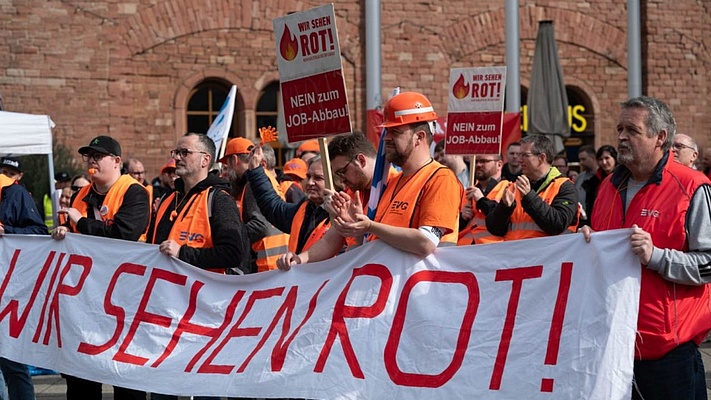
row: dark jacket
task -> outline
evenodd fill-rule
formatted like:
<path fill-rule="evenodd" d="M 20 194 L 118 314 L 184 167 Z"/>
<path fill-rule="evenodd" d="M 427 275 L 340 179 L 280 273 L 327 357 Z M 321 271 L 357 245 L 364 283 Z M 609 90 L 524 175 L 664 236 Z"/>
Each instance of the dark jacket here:
<path fill-rule="evenodd" d="M 241 206 L 240 215 L 246 227 L 250 243 L 254 243 L 265 237 L 269 232 L 269 228 L 267 220 L 261 212 L 245 175 L 236 182 L 231 182 L 230 193 L 235 200 L 241 200 Z"/>
<path fill-rule="evenodd" d="M 82 234 L 103 237 L 133 241 L 137 241 L 144 232 L 149 222 L 150 212 L 148 193 L 141 184 L 133 184 L 127 189 L 120 207 L 116 213 L 112 224 L 108 224 L 101 220 L 96 218 L 93 212 L 87 213 L 87 217 L 80 218 L 76 226 L 78 232 Z M 91 190 L 82 200 L 88 204 L 88 209 L 101 209 L 106 196 L 97 193 L 92 185 Z M 72 204 L 76 196 L 79 192 L 72 197 Z"/>
<path fill-rule="evenodd" d="M 13 184 L 2 188 L 2 197 L 0 200 L 0 221 L 4 226 L 5 233 L 10 234 L 48 234 L 48 230 L 44 222 L 43 217 L 39 212 L 35 203 L 30 195 L 24 187 L 18 184 Z"/>
<path fill-rule="evenodd" d="M 531 182 L 531 190 L 522 199 L 522 208 L 547 235 L 557 235 L 562 233 L 570 226 L 576 222 L 578 206 L 577 192 L 573 183 L 569 181 L 563 183 L 551 204 L 547 204 L 537 195 L 537 191 L 542 188 L 543 184 L 547 179 L 550 172 L 536 182 Z M 508 208 L 502 200 L 491 213 L 487 214 L 486 221 L 487 230 L 497 236 L 505 236 L 509 228 L 510 219 L 516 206 L 516 201 Z"/>
<path fill-rule="evenodd" d="M 303 223 L 299 231 L 299 237 L 296 252 L 300 253 L 310 234 L 321 221 L 328 219 L 328 214 L 326 210 L 306 199 L 296 204 L 288 203 L 281 199 L 275 191 L 270 181 L 266 175 L 262 167 L 256 167 L 258 168 L 245 172 L 260 209 L 268 221 L 282 232 L 289 233 L 295 216 L 299 208 L 304 201 L 308 202 Z"/>
<path fill-rule="evenodd" d="M 213 247 L 209 248 L 195 248 L 185 245 L 181 246 L 178 259 L 202 269 L 223 269 L 227 271 L 235 267 L 246 273 L 251 273 L 249 241 L 246 229 L 240 217 L 234 200 L 231 195 L 227 192 L 230 188 L 228 182 L 211 173 L 205 179 L 193 187 L 187 195 L 188 201 L 185 201 L 184 184 L 180 178 L 175 181 L 176 193 L 175 201 L 170 203 L 160 221 L 153 221 L 148 231 L 147 238 L 152 243 L 159 244 L 168 239 L 173 224 L 169 217 L 174 210 L 179 214 L 186 205 L 190 203 L 189 199 L 205 190 L 215 190 L 212 200 L 212 212 L 209 218 Z"/>

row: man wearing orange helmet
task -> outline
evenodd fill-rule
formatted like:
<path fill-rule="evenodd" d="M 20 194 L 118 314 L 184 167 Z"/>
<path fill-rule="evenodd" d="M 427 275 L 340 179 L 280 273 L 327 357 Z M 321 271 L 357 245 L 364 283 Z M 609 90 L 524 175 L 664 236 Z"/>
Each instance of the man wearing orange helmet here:
<path fill-rule="evenodd" d="M 390 177 L 377 209 L 375 219 L 371 220 L 364 212 L 358 191 L 353 199 L 342 191 L 333 196 L 332 205 L 337 214 L 332 223 L 343 237 L 360 237 L 369 233 L 369 240 L 379 239 L 398 249 L 424 257 L 432 253 L 438 245 L 456 245 L 458 230 L 458 212 L 463 194 L 463 190 L 456 177 L 450 169 L 433 160 L 429 150 L 437 117 L 430 102 L 424 95 L 414 92 L 405 92 L 392 97 L 384 106 L 385 153 L 388 160 L 401 168 L 402 172 Z M 279 268 L 287 270 L 294 264 L 317 261 L 334 256 L 333 248 L 323 248 L 301 255 L 289 253 L 279 261 Z"/>

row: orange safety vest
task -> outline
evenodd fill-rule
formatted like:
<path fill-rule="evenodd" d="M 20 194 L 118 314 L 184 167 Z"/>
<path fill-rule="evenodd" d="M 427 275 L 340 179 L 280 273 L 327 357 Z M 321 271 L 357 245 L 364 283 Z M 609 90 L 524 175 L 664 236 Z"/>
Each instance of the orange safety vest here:
<path fill-rule="evenodd" d="M 475 244 L 483 244 L 501 242 L 503 241 L 503 237 L 492 235 L 486 228 L 485 216 L 481 211 L 476 208 L 476 202 L 472 201 L 474 213 L 471 219 L 465 228 L 460 230 L 459 237 L 457 244 L 459 246 Z M 486 197 L 491 200 L 499 202 L 503 196 L 505 190 L 509 183 L 507 180 L 502 180 L 488 193 Z"/>
<path fill-rule="evenodd" d="M 131 185 L 137 184 L 143 186 L 142 184 L 129 175 L 121 175 L 117 181 L 113 184 L 107 193 L 100 210 L 93 208 L 93 214 L 95 219 L 104 221 L 108 225 L 112 225 L 115 215 L 121 207 L 125 194 Z M 83 186 L 76 195 L 72 204 L 72 207 L 78 210 L 83 217 L 87 217 L 89 214 L 88 204 L 82 200 L 88 195 L 93 185 L 94 184 Z M 70 223 L 70 229 L 77 234 L 78 232 L 74 223 Z M 147 203 L 147 206 L 150 210 L 150 203 Z"/>
<path fill-rule="evenodd" d="M 289 241 L 289 251 L 296 252 L 297 250 L 300 231 L 304 221 L 307 207 L 308 201 L 303 201 L 296 213 L 292 222 Z M 301 250 L 301 252 L 308 250 L 311 246 L 323 237 L 326 232 L 330 227 L 330 219 L 326 218 L 318 224 L 310 234 L 306 242 Z"/>
<path fill-rule="evenodd" d="M 397 193 L 395 192 L 398 181 L 390 178 L 376 210 L 375 221 L 389 225 L 399 227 L 419 228 L 419 222 L 415 220 L 415 211 L 419 202 L 422 190 L 429 180 L 435 176 L 440 170 L 447 171 L 447 167 L 435 161 L 432 161 L 424 166 L 418 171 L 401 187 Z M 444 235 L 440 241 L 439 247 L 454 246 L 457 242 L 459 227 L 458 228 L 459 221 L 456 217 L 453 231 Z M 368 242 L 378 238 L 374 235 L 369 235 Z M 396 213 L 390 209 L 398 209 Z M 402 179 L 402 174 L 400 174 L 398 179 Z M 460 198 L 464 195 L 462 191 Z M 452 179 L 457 179 L 453 175 Z M 401 205 L 406 205 L 405 209 Z"/>
<path fill-rule="evenodd" d="M 532 238 L 548 236 L 523 209 L 520 191 L 516 190 L 515 195 L 516 206 L 510 218 L 509 228 L 506 234 L 503 238 L 504 241 Z M 564 176 L 556 169 L 550 173 L 546 180 L 537 191 L 537 195 L 546 203 L 550 205 L 559 192 L 561 186 L 566 182 L 573 182 L 568 178 Z M 580 212 L 578 207 L 578 210 L 575 223 L 571 225 L 567 228 L 571 233 L 575 233 Z"/>
<path fill-rule="evenodd" d="M 168 239 L 173 240 L 181 246 L 185 245 L 195 248 L 213 248 L 213 243 L 211 233 L 211 227 L 209 219 L 211 215 L 212 201 L 214 190 L 211 186 L 198 193 L 193 195 L 189 202 L 182 209 L 179 214 L 173 214 L 172 222 L 173 222 Z M 177 192 L 173 192 L 162 200 L 155 217 L 155 221 L 160 222 L 171 203 L 174 203 Z M 207 269 L 208 271 L 225 274 L 224 268 Z M 156 228 L 151 242 L 155 243 L 156 239 L 157 227 Z M 177 212 L 177 208 L 173 211 Z"/>
<path fill-rule="evenodd" d="M 144 187 L 147 192 L 149 199 L 150 204 L 152 205 L 153 203 L 153 190 L 153 186 L 149 183 L 146 187 L 144 184 Z M 147 230 L 139 237 L 138 241 L 141 242 L 145 243 L 147 238 L 146 236 L 147 234 Z M 148 226 L 150 226 L 151 222 L 149 218 L 149 222 Z"/>
<path fill-rule="evenodd" d="M 268 230 L 266 236 L 251 244 L 251 248 L 258 255 L 255 261 L 258 272 L 278 269 L 277 262 L 280 256 L 288 251 L 289 238 L 289 234 L 284 233 L 268 222 Z M 246 186 L 240 197 L 236 202 L 241 215 L 242 220 L 244 221 L 242 206 L 246 190 Z M 267 174 L 274 189 L 284 201 L 284 195 L 279 191 L 276 180 L 272 179 L 270 175 Z"/>

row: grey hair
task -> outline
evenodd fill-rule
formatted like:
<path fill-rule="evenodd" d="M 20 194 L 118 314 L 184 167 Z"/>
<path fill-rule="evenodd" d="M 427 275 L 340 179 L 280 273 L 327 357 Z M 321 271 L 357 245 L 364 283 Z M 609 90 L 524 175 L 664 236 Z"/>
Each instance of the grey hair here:
<path fill-rule="evenodd" d="M 520 142 L 521 144 L 532 143 L 532 151 L 536 154 L 546 154 L 546 163 L 551 164 L 556 153 L 554 147 L 553 142 L 545 135 L 534 134 L 524 137 Z"/>
<path fill-rule="evenodd" d="M 648 115 L 646 123 L 650 138 L 656 136 L 663 130 L 667 132 L 667 136 L 665 141 L 662 146 L 663 151 L 668 151 L 671 147 L 676 130 L 676 122 L 672 113 L 667 104 L 656 98 L 645 96 L 641 96 L 627 100 L 621 104 L 623 109 L 636 108 L 642 108 L 648 111 Z"/>
<path fill-rule="evenodd" d="M 268 144 L 264 144 L 263 146 L 262 144 L 263 156 L 264 160 L 266 164 L 266 168 L 267 170 L 271 170 L 275 168 L 276 164 L 276 158 L 274 149 L 269 145 Z"/>

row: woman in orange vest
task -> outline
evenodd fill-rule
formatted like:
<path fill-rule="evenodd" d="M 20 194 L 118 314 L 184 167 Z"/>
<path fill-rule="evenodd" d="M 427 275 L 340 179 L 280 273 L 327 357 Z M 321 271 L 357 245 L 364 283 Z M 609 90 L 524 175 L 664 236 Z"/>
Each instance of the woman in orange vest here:
<path fill-rule="evenodd" d="M 290 232 L 289 251 L 298 253 L 309 248 L 324 235 L 330 225 L 328 212 L 322 207 L 325 193 L 325 179 L 320 157 L 314 157 L 307 162 L 308 168 L 305 183 L 306 198 L 297 204 L 288 203 L 280 199 L 272 187 L 261 165 L 262 151 L 261 147 L 255 147 L 250 163 L 250 170 L 245 173 L 262 212 L 269 222 L 284 232 Z"/>

